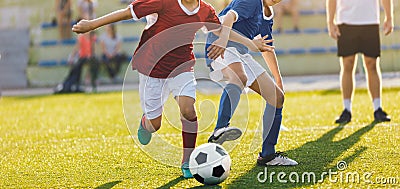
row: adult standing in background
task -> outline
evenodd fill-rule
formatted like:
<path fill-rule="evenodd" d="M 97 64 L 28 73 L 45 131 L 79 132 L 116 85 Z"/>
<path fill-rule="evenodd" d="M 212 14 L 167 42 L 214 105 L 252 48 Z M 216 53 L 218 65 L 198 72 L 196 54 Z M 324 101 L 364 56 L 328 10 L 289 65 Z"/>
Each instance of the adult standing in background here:
<path fill-rule="evenodd" d="M 57 16 L 57 23 L 59 31 L 59 35 L 62 40 L 71 38 L 71 18 L 72 14 L 71 7 L 71 0 L 56 0 L 55 3 L 55 8 Z"/>
<path fill-rule="evenodd" d="M 298 0 L 281 0 L 283 1 L 275 6 L 274 5 L 275 17 L 275 21 L 274 25 L 276 26 L 276 31 L 277 33 L 281 33 L 283 30 L 282 25 L 282 21 L 283 15 L 287 12 L 291 14 L 293 25 L 293 31 L 295 32 L 299 32 L 299 19 Z"/>
<path fill-rule="evenodd" d="M 381 96 L 382 92 L 381 83 L 381 74 L 379 62 L 380 52 L 380 38 L 379 34 L 380 14 L 380 5 L 379 0 L 326 0 L 327 16 L 327 22 L 329 34 L 333 39 L 337 40 L 338 52 L 340 59 L 341 70 L 340 74 L 342 98 L 343 98 L 344 109 L 342 113 L 335 123 L 341 124 L 345 124 L 351 121 L 352 113 L 351 104 L 354 93 L 355 79 L 355 65 L 357 58 L 357 53 L 362 53 L 364 66 L 368 83 L 368 89 L 373 102 L 375 122 L 383 122 L 391 120 L 387 113 L 382 110 L 381 105 Z M 389 35 L 393 30 L 394 26 L 393 21 L 393 4 L 392 0 L 381 0 L 385 16 L 383 26 L 383 31 L 385 35 Z"/>
<path fill-rule="evenodd" d="M 93 18 L 96 18 L 95 10 L 97 6 L 98 5 L 97 0 L 78 0 L 78 18 L 79 16 L 78 20 L 80 20 L 84 18 L 91 18 L 89 17 L 93 16 Z M 90 15 L 90 10 L 92 7 L 93 14 L 94 15 Z M 91 8 L 90 5 L 92 2 L 92 6 Z"/>

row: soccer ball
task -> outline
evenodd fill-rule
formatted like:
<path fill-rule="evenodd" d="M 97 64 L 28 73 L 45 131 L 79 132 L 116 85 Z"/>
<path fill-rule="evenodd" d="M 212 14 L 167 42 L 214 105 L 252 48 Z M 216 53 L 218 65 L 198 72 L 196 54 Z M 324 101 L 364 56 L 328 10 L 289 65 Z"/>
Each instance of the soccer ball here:
<path fill-rule="evenodd" d="M 201 183 L 208 185 L 215 185 L 220 183 L 226 179 L 229 175 L 230 171 L 231 161 L 229 154 L 227 152 L 221 145 L 213 143 L 207 143 L 201 145 L 194 149 L 190 157 L 189 163 L 189 167 L 190 171 L 195 179 Z"/>

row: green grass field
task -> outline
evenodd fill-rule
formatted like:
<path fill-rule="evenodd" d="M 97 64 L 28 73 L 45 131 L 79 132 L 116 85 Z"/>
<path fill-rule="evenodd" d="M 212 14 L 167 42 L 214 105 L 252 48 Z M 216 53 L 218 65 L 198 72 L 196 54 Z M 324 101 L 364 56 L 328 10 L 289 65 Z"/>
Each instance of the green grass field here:
<path fill-rule="evenodd" d="M 183 180 L 179 168 L 161 163 L 142 151 L 130 136 L 126 123 L 131 126 L 137 124 L 141 113 L 137 92 L 128 91 L 122 99 L 121 93 L 84 94 L 16 97 L 2 97 L 0 101 L 0 156 L 0 188 L 171 188 L 203 187 L 194 179 Z M 214 188 L 335 188 L 400 187 L 392 182 L 394 177 L 399 184 L 400 157 L 399 114 L 400 89 L 385 89 L 383 95 L 384 108 L 393 116 L 392 123 L 371 124 L 373 119 L 370 101 L 366 90 L 357 90 L 353 107 L 353 121 L 342 128 L 331 124 L 342 108 L 339 91 L 323 91 L 288 93 L 286 96 L 283 125 L 290 131 L 282 131 L 277 146 L 278 150 L 287 152 L 289 156 L 300 163 L 296 167 L 268 167 L 267 172 L 269 176 L 274 171 L 273 182 L 259 182 L 257 177 L 265 168 L 255 166 L 255 159 L 259 150 L 261 133 L 256 132 L 259 124 L 263 104 L 261 99 L 253 94 L 244 96 L 231 124 L 245 129 L 245 133 L 238 143 L 227 143 L 223 146 L 231 151 L 232 169 L 228 179 Z M 200 132 L 197 145 L 205 143 L 215 120 L 215 105 L 218 101 L 219 95 L 198 94 L 197 104 L 200 123 Z M 179 119 L 176 107 L 171 99 L 167 103 L 163 128 L 159 132 L 160 136 L 165 136 L 170 144 L 180 146 L 181 142 L 180 131 L 173 128 Z M 302 173 L 314 172 L 316 176 L 316 183 L 302 181 Z M 346 181 L 346 175 L 358 173 L 361 183 Z M 181 150 L 174 152 L 170 159 L 179 163 Z M 341 161 L 347 162 L 347 168 L 341 171 L 336 168 L 336 164 Z M 330 170 L 338 173 L 332 178 L 321 174 Z M 299 183 L 292 183 L 288 178 L 295 179 L 294 174 L 300 175 Z M 287 177 L 279 177 L 288 183 L 283 183 L 278 180 L 277 173 L 284 173 Z M 158 153 L 162 156 L 167 156 L 163 150 L 164 146 L 158 146 Z M 372 174 L 367 179 L 375 184 L 365 184 L 364 174 Z M 376 184 L 385 181 L 388 184 Z"/>

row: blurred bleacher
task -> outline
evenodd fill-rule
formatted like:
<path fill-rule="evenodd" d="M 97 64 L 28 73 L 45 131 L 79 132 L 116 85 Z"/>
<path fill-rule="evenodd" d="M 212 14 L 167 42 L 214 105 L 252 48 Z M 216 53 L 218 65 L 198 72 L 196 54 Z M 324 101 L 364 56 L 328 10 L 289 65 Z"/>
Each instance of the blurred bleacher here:
<path fill-rule="evenodd" d="M 290 17 L 286 15 L 283 19 L 283 32 L 279 34 L 274 32 L 276 51 L 280 65 L 281 71 L 284 76 L 301 75 L 339 74 L 339 68 L 338 59 L 336 55 L 336 42 L 328 36 L 326 26 L 325 7 L 325 1 L 321 0 L 305 0 L 300 3 L 300 32 L 291 31 L 292 26 Z M 67 58 L 76 43 L 75 39 L 61 41 L 57 40 L 57 27 L 51 23 L 42 23 L 38 34 L 33 42 L 33 56 L 37 63 L 29 71 L 28 76 L 32 85 L 52 85 L 59 82 L 64 78 L 60 76 L 65 75 L 68 69 L 67 62 Z M 395 31 L 389 36 L 381 36 L 382 50 L 381 66 L 383 72 L 395 72 L 400 71 L 400 64 L 396 63 L 400 60 L 400 29 L 399 14 L 395 11 Z M 127 54 L 131 55 L 138 43 L 142 31 L 146 23 L 142 21 L 137 22 L 130 20 L 117 23 L 117 31 L 123 38 L 123 49 Z M 195 70 L 198 76 L 208 77 L 208 69 L 204 66 L 203 53 L 205 36 L 202 32 L 199 32 L 195 41 L 195 53 L 198 60 Z M 39 75 L 43 70 L 54 72 L 54 78 L 48 79 L 53 74 L 47 74 L 47 77 Z M 396 0 L 394 10 L 400 10 L 399 4 Z M 100 49 L 98 44 L 95 51 L 99 54 Z M 262 63 L 261 56 L 255 57 Z M 99 29 L 98 34 L 102 33 L 104 29 Z M 133 78 L 131 82 L 137 82 Z M 122 78 L 124 73 L 120 73 Z"/>

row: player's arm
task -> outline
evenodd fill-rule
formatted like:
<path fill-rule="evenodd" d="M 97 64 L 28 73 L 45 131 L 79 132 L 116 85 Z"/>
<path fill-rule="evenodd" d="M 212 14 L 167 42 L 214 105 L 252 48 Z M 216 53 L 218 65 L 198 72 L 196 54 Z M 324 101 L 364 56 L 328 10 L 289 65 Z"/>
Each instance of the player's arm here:
<path fill-rule="evenodd" d="M 221 24 L 221 29 L 214 32 L 218 37 L 220 38 L 213 42 L 207 50 L 208 50 L 208 57 L 212 59 L 215 59 L 221 55 L 223 57 L 224 52 L 227 44 L 230 37 L 231 31 L 233 24 L 237 19 L 237 15 L 232 11 L 229 11 L 224 17 L 223 21 Z"/>
<path fill-rule="evenodd" d="M 334 19 L 336 11 L 336 0 L 328 0 L 326 1 L 327 19 L 327 23 L 329 36 L 336 40 L 337 40 L 340 35 L 340 32 L 338 26 L 334 23 Z"/>
<path fill-rule="evenodd" d="M 284 91 L 282 79 L 278 63 L 277 57 L 275 51 L 265 51 L 267 52 L 262 52 L 262 55 L 266 63 L 274 78 L 276 83 L 281 90 Z"/>
<path fill-rule="evenodd" d="M 382 5 L 385 13 L 385 17 L 383 26 L 383 30 L 385 35 L 388 35 L 393 32 L 394 27 L 393 18 L 393 1 L 391 0 L 382 0 Z"/>
<path fill-rule="evenodd" d="M 110 13 L 101 17 L 91 20 L 82 20 L 78 23 L 73 26 L 72 31 L 78 33 L 85 33 L 89 31 L 93 30 L 105 25 L 123 20 L 132 19 L 133 17 L 130 9 L 129 7 L 127 8 L 118 10 Z"/>
<path fill-rule="evenodd" d="M 207 49 L 208 53 L 208 57 L 212 59 L 216 59 L 219 55 L 223 55 L 223 53 L 225 50 L 226 45 L 228 41 L 229 40 L 240 43 L 244 45 L 250 49 L 252 51 L 262 51 L 260 52 L 269 51 L 273 51 L 274 47 L 265 44 L 272 42 L 274 40 L 265 40 L 266 36 L 260 39 L 257 39 L 251 40 L 241 35 L 235 31 L 232 30 L 232 27 L 233 23 L 237 20 L 237 16 L 234 12 L 230 11 L 224 18 L 224 21 L 223 21 L 221 29 L 213 32 L 215 35 L 219 36 L 219 39 L 218 39 Z"/>

